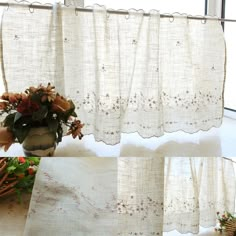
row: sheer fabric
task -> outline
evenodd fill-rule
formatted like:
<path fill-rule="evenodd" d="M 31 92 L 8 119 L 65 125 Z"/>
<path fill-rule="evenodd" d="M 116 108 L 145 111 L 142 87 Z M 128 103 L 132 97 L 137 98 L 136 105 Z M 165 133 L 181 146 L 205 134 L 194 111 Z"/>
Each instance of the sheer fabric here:
<path fill-rule="evenodd" d="M 22 236 L 22 232 L 23 233 L 29 206 L 31 194 L 24 194 L 22 195 L 21 196 L 21 204 L 19 204 L 19 200 L 13 195 L 14 196 L 9 196 L 5 199 L 1 198 L 0 203 L 0 210 L 1 214 L 0 223 L 0 235 L 9 236 Z"/>
<path fill-rule="evenodd" d="M 225 44 L 220 23 L 216 20 L 209 19 L 205 23 L 198 20 L 191 20 L 184 16 L 174 16 L 174 18 L 160 18 L 159 12 L 151 11 L 149 16 L 144 16 L 143 12 L 130 10 L 128 14 L 109 14 L 104 7 L 94 6 L 93 12 L 79 12 L 74 9 L 57 7 L 54 11 L 35 9 L 32 14 L 27 7 L 10 8 L 4 12 L 2 24 L 2 45 L 3 55 L 1 61 L 9 91 L 21 91 L 30 85 L 51 82 L 55 84 L 59 92 L 71 98 L 75 102 L 80 119 L 85 123 L 84 134 L 94 134 L 96 140 L 111 144 L 119 143 L 121 133 L 137 132 L 143 137 L 161 136 L 166 132 L 172 132 L 180 130 L 190 133 L 221 126 L 223 110 L 223 96 L 225 53 Z"/>
<path fill-rule="evenodd" d="M 185 157 L 166 158 L 156 157 L 91 158 L 43 158 L 38 171 L 34 187 L 25 228 L 25 235 L 87 235 L 91 236 L 96 235 L 106 236 L 117 235 L 143 235 L 147 236 L 162 235 L 163 231 L 177 230 L 182 233 L 188 232 L 197 233 L 200 225 L 206 227 L 214 226 L 216 222 L 216 211 L 225 211 L 234 212 L 235 189 L 235 176 L 232 162 L 219 157 L 193 157 L 189 158 Z"/>
<path fill-rule="evenodd" d="M 60 236 L 69 235 L 82 235 L 87 236 L 98 235 L 105 236 L 116 235 L 117 231 L 116 202 L 117 204 L 117 175 L 116 177 L 117 167 L 115 158 L 97 159 L 99 158 L 43 158 L 40 163 L 40 167 L 37 174 L 34 187 L 24 233 L 25 236 L 32 235 L 38 236 L 41 235 L 56 235 Z"/>
<path fill-rule="evenodd" d="M 192 157 L 189 158 L 169 157 L 165 159 L 165 201 L 164 224 L 164 231 L 170 231 L 175 229 L 182 233 L 192 232 L 196 234 L 199 230 L 199 225 L 206 227 L 214 226 L 216 223 L 216 212 L 223 212 L 225 211 L 234 212 L 235 186 L 235 176 L 232 162 L 226 160 L 222 158 Z"/>

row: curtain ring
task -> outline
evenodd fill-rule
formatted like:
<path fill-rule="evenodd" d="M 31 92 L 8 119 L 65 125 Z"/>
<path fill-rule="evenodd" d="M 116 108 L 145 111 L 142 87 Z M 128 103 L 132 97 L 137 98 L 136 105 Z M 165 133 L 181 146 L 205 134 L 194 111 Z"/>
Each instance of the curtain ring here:
<path fill-rule="evenodd" d="M 130 17 L 129 11 L 125 16 L 125 17 L 127 21 Z"/>
<path fill-rule="evenodd" d="M 31 14 L 34 13 L 34 7 L 33 9 L 32 4 L 30 4 L 29 7 L 29 11 Z"/>
<path fill-rule="evenodd" d="M 7 5 L 6 11 L 8 11 L 10 6 L 8 2 Z"/>
<path fill-rule="evenodd" d="M 170 15 L 169 20 L 171 23 L 174 21 L 174 16 L 172 15 Z"/>
<path fill-rule="evenodd" d="M 109 20 L 110 16 L 109 12 L 107 10 L 106 15 L 107 20 Z"/>
<path fill-rule="evenodd" d="M 75 10 L 75 15 L 78 16 L 78 12 L 76 7 Z"/>
<path fill-rule="evenodd" d="M 203 24 L 206 24 L 206 20 L 207 21 L 205 17 L 204 16 L 202 21 L 201 19 L 201 23 Z"/>

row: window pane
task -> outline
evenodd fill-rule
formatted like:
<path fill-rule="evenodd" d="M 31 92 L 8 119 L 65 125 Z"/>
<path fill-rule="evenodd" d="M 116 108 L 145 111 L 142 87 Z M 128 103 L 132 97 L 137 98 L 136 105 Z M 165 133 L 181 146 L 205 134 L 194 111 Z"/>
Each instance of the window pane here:
<path fill-rule="evenodd" d="M 159 10 L 163 13 L 170 13 L 177 12 L 190 14 L 195 15 L 203 15 L 204 13 L 205 4 L 205 0 L 197 0 L 199 1 L 193 0 L 121 0 L 117 1 L 105 0 L 85 0 L 85 6 L 92 5 L 96 3 L 101 5 L 105 5 L 107 8 L 122 9 L 127 9 L 131 8 L 140 9 L 144 9 L 145 11 L 149 11 L 150 9 L 154 9 Z"/>
<path fill-rule="evenodd" d="M 225 107 L 230 108 L 236 110 L 236 57 L 236 43 L 235 45 L 236 39 L 236 23 L 234 22 L 225 22 L 225 36 L 227 51 L 227 58 L 226 73 L 225 94 Z M 235 19 L 236 0 L 227 0 L 226 3 L 225 13 L 225 17 L 231 19 Z"/>

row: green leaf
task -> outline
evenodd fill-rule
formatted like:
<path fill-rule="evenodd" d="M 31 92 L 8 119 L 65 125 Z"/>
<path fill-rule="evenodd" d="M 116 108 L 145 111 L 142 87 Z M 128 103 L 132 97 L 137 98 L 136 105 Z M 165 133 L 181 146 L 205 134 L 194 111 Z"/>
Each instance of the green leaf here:
<path fill-rule="evenodd" d="M 4 127 L 9 127 L 11 130 L 13 128 L 14 122 L 15 117 L 16 113 L 11 114 L 7 115 L 3 122 L 4 123 Z"/>
<path fill-rule="evenodd" d="M 41 99 L 43 95 L 43 93 L 38 91 L 39 92 L 31 94 L 31 101 L 35 102 L 39 104 L 41 103 Z"/>
<path fill-rule="evenodd" d="M 40 158 L 38 157 L 29 157 L 28 156 L 27 161 L 31 162 L 30 161 L 34 162 L 34 165 L 38 165 L 40 162 Z"/>
<path fill-rule="evenodd" d="M 56 133 L 58 128 L 59 122 L 58 120 L 51 117 L 52 118 L 48 117 L 47 121 L 48 127 L 50 132 Z"/>
<path fill-rule="evenodd" d="M 75 117 L 77 117 L 77 115 L 74 111 L 71 115 Z"/>
<path fill-rule="evenodd" d="M 61 142 L 62 140 L 63 133 L 63 129 L 62 129 L 61 125 L 59 125 L 57 131 L 57 143 Z"/>
<path fill-rule="evenodd" d="M 16 169 L 15 172 L 16 174 L 20 174 L 25 172 L 30 165 L 31 164 L 27 161 L 24 163 L 18 164 Z"/>
<path fill-rule="evenodd" d="M 15 115 L 14 119 L 14 123 L 18 123 L 16 122 L 19 121 L 23 116 L 20 112 L 16 112 Z"/>
<path fill-rule="evenodd" d="M 14 166 L 11 166 L 7 167 L 7 172 L 10 173 L 15 172 L 13 171 L 17 168 Z"/>
<path fill-rule="evenodd" d="M 48 113 L 48 109 L 47 106 L 41 106 L 41 108 L 37 111 L 32 114 L 32 120 L 35 121 L 41 121 L 46 117 Z"/>
<path fill-rule="evenodd" d="M 16 137 L 20 144 L 21 143 L 22 143 L 25 139 L 29 132 L 31 128 L 31 126 L 29 125 L 25 125 L 27 126 L 16 127 L 15 129 L 15 126 L 13 131 Z"/>
<path fill-rule="evenodd" d="M 32 119 L 31 116 L 24 116 L 20 113 L 18 111 L 15 115 L 14 124 L 14 128 L 20 128 L 28 125 L 32 123 Z"/>
<path fill-rule="evenodd" d="M 17 112 L 14 120 L 14 124 L 13 129 L 12 128 L 14 134 L 20 143 L 22 143 L 28 134 L 30 130 L 31 126 L 32 120 L 30 116 L 22 116 L 21 113 Z"/>

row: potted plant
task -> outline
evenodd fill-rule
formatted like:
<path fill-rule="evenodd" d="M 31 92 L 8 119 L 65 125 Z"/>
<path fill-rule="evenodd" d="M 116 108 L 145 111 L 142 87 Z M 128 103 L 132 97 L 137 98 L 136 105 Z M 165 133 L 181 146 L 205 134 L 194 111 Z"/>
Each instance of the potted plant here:
<path fill-rule="evenodd" d="M 55 91 L 55 87 L 48 83 L 47 86 L 40 85 L 37 87 L 30 87 L 25 90 L 25 92 L 19 93 L 12 93 L 4 92 L 0 98 L 0 116 L 7 114 L 3 122 L 3 127 L 0 127 L 0 147 L 3 147 L 6 152 L 13 142 L 17 142 L 22 143 L 26 156 L 52 156 L 57 144 L 62 141 L 63 131 L 63 125 L 68 127 L 67 135 L 71 134 L 74 138 L 78 137 L 80 139 L 84 136 L 81 132 L 83 125 L 77 118 L 77 115 L 75 111 L 75 106 L 72 100 L 67 99 Z"/>
<path fill-rule="evenodd" d="M 21 157 L 17 157 L 11 158 L 13 157 L 6 158 L 0 157 L 0 199 L 8 197 L 8 196 L 16 194 L 20 202 L 21 200 L 22 193 L 31 193 L 33 188 L 36 173 L 40 162 L 40 158 L 36 157 L 31 157 L 27 158 Z"/>
<path fill-rule="evenodd" d="M 222 233 L 227 236 L 236 236 L 236 217 L 232 214 L 226 211 L 225 213 L 221 215 L 220 212 L 217 212 L 217 217 L 218 223 L 215 229 L 216 232 Z"/>

